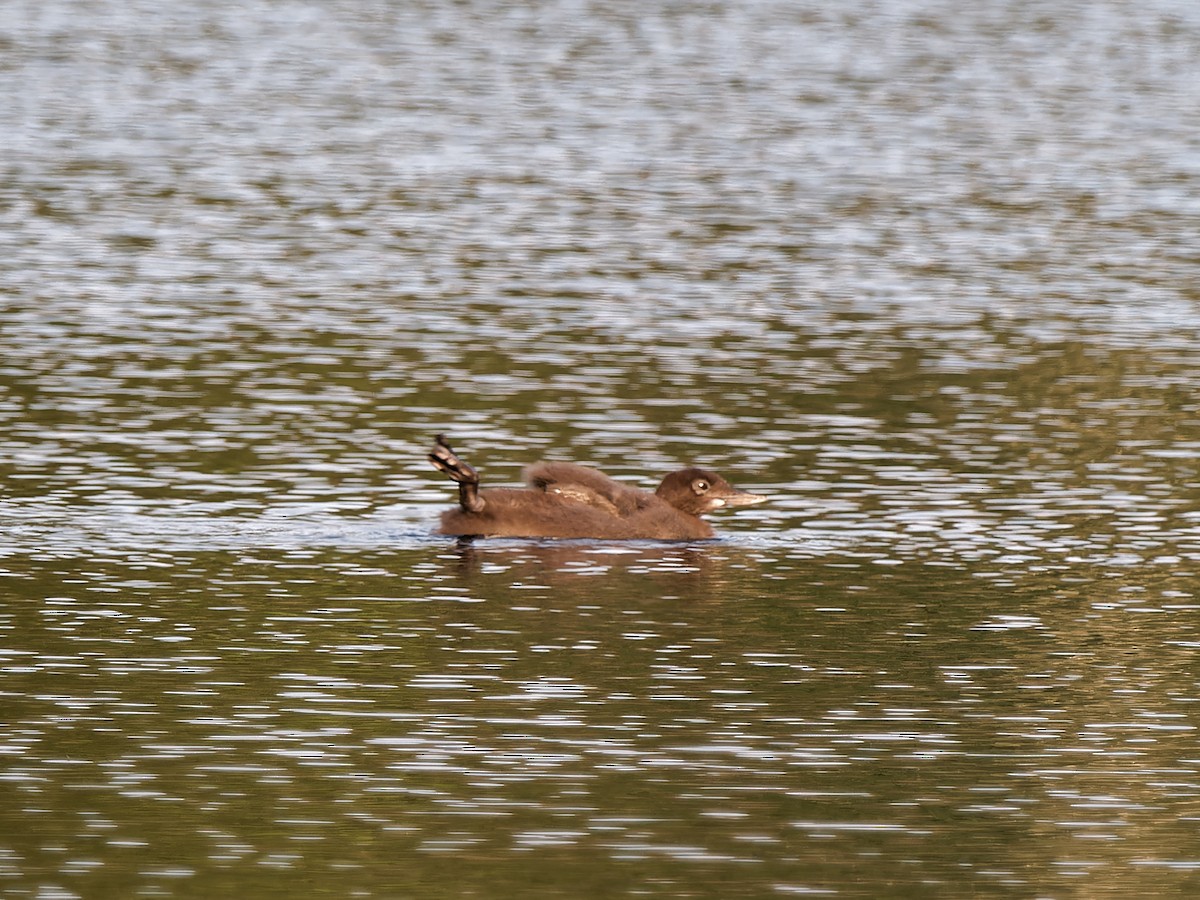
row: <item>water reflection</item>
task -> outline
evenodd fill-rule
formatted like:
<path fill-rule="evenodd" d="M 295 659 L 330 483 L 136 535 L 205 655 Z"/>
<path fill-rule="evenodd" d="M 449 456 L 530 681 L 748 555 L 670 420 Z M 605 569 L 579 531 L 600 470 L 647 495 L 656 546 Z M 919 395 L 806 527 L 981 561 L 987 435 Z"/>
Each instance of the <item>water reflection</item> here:
<path fill-rule="evenodd" d="M 465 554 L 449 546 L 364 560 L 325 554 L 204 554 L 155 582 L 112 588 L 125 563 L 91 561 L 74 580 L 43 562 L 29 602 L 11 606 L 3 672 L 9 692 L 9 825 L 25 870 L 50 871 L 55 847 L 98 847 L 104 863 L 73 857 L 56 868 L 66 878 L 114 865 L 116 849 L 144 861 L 172 858 L 174 877 L 248 869 L 355 872 L 368 887 L 380 876 L 344 854 L 349 839 L 364 853 L 448 854 L 475 864 L 535 849 L 568 852 L 563 871 L 580 872 L 582 850 L 600 866 L 637 862 L 682 887 L 711 866 L 752 866 L 752 880 L 840 889 L 865 860 L 907 855 L 915 878 L 957 891 L 967 870 L 972 883 L 1029 887 L 1028 869 L 1082 878 L 1096 865 L 1118 883 L 1161 868 L 1158 847 L 1185 847 L 1194 787 L 1191 650 L 1171 645 L 1195 608 L 1177 578 L 1156 585 L 1157 604 L 1119 598 L 1152 592 L 1112 578 L 1107 592 L 1054 591 L 1058 578 L 1032 578 L 1006 595 L 978 591 L 974 575 L 932 579 L 928 568 L 891 567 L 878 575 L 867 561 L 832 554 L 815 561 L 738 548 L 475 546 Z M 159 806 L 200 824 L 207 841 L 161 829 Z M 519 869 L 487 867 L 505 886 L 523 883 Z M 167 869 L 141 863 L 147 884 Z M 1124 864 L 1102 847 L 1117 841 Z"/>

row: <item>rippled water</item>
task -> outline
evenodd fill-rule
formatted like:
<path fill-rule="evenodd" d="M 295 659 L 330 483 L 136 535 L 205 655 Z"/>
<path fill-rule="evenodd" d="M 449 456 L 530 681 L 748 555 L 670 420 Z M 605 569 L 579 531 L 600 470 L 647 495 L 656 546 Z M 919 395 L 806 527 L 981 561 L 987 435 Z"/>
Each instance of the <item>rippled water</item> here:
<path fill-rule="evenodd" d="M 1200 137 L 1189 115 L 1200 98 L 1200 11 L 1185 1 L 785 3 L 216 3 L 192 5 L 9 2 L 0 37 L 0 501 L 0 894 L 17 897 L 331 896 L 1188 896 L 1200 890 L 1197 564 L 1200 559 Z M 539 457 L 574 458 L 644 486 L 685 461 L 706 464 L 773 503 L 713 519 L 723 539 L 694 545 L 445 541 L 430 534 L 454 490 L 423 459 L 440 430 L 496 485 Z"/>

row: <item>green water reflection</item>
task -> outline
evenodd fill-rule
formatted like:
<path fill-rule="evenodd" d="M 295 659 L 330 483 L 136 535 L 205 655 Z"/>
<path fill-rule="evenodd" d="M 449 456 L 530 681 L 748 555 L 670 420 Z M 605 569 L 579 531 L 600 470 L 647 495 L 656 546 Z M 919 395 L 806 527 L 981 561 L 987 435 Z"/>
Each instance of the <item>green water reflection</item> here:
<path fill-rule="evenodd" d="M 713 897 L 810 888 L 850 895 L 944 896 L 1071 891 L 1073 881 L 1101 879 L 1115 891 L 1179 887 L 1179 864 L 1200 854 L 1193 826 L 1200 796 L 1191 712 L 1195 689 L 1193 601 L 1169 570 L 1154 577 L 1083 567 L 997 586 L 968 572 L 921 564 L 880 567 L 858 556 L 769 553 L 734 544 L 699 547 L 459 547 L 432 543 L 421 551 L 347 556 L 336 552 L 204 553 L 131 581 L 122 559 L 31 564 L 5 613 L 5 832 L 14 884 L 58 884 L 87 897 L 155 892 L 196 896 L 235 889 L 273 897 L 298 888 L 337 894 L 347 882 L 369 895 L 450 896 L 580 888 L 600 896 L 641 887 Z"/>

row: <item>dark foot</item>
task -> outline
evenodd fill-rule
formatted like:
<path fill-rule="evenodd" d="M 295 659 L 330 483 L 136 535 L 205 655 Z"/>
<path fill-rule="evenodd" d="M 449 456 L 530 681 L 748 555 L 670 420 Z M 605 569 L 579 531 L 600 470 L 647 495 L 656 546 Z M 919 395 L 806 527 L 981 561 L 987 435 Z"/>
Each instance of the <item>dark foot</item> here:
<path fill-rule="evenodd" d="M 479 496 L 479 476 L 474 468 L 457 457 L 443 435 L 438 434 L 433 450 L 427 455 L 434 466 L 446 474 L 459 485 L 460 504 L 465 511 L 475 513 L 481 512 L 485 504 L 483 498 Z"/>

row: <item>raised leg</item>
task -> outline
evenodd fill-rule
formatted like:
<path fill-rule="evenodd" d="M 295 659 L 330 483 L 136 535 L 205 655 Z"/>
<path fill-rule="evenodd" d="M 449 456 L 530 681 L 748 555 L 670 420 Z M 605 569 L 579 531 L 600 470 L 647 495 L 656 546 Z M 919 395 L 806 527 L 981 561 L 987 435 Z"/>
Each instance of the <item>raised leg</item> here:
<path fill-rule="evenodd" d="M 443 435 L 439 434 L 429 457 L 434 466 L 446 474 L 459 485 L 459 503 L 466 512 L 479 513 L 484 509 L 485 502 L 479 493 L 479 476 L 474 468 L 457 457 Z"/>

